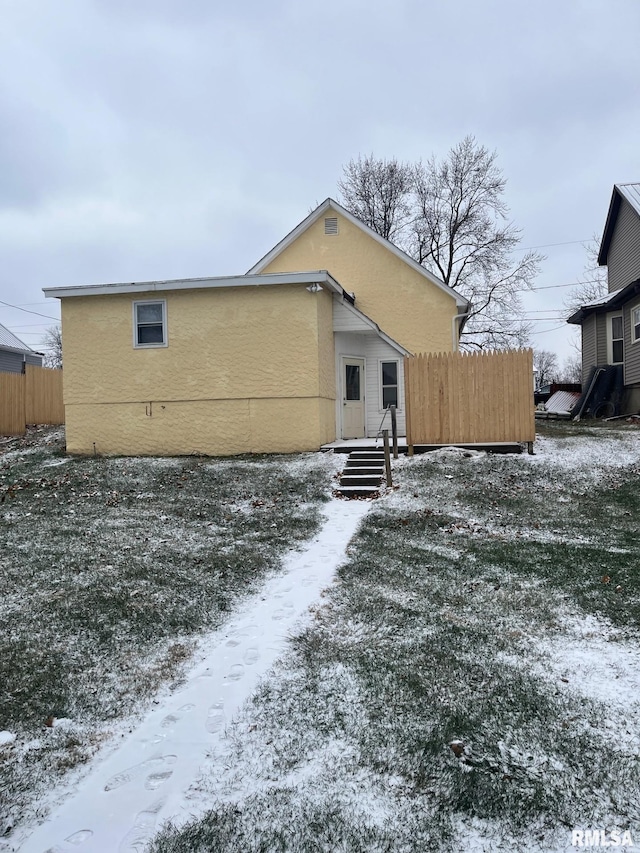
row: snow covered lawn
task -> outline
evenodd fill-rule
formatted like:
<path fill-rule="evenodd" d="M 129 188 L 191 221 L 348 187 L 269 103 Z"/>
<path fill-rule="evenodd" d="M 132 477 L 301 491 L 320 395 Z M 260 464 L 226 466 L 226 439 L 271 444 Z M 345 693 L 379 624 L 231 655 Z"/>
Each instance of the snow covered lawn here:
<path fill-rule="evenodd" d="M 164 829 L 151 846 L 153 853 L 358 851 L 572 851 L 572 830 L 599 830 L 640 843 L 640 571 L 638 546 L 640 435 L 636 429 L 550 424 L 536 443 L 536 456 L 477 456 L 448 451 L 402 460 L 395 471 L 400 488 L 373 506 L 352 543 L 336 582 L 248 703 L 230 723 L 189 795 L 194 819 Z"/>
<path fill-rule="evenodd" d="M 43 819 L 69 783 L 77 783 L 85 766 L 103 745 L 108 748 L 134 726 L 139 714 L 157 697 L 178 688 L 200 637 L 220 627 L 244 598 L 259 591 L 267 578 L 282 570 L 282 558 L 290 548 L 301 547 L 318 532 L 323 504 L 329 499 L 337 460 L 324 454 L 248 459 L 70 459 L 61 452 L 61 431 L 42 432 L 41 440 L 5 442 L 0 449 L 0 738 L 0 850 L 13 850 L 26 824 Z"/>

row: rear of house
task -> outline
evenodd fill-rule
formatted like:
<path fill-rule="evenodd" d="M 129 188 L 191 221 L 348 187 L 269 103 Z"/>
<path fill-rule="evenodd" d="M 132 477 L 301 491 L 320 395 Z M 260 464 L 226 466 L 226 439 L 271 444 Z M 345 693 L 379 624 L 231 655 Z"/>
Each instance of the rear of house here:
<path fill-rule="evenodd" d="M 334 438 L 335 380 L 333 371 L 332 296 L 328 289 L 309 294 L 304 284 L 291 277 L 254 277 L 252 282 L 224 279 L 175 281 L 57 290 L 62 303 L 63 355 L 65 365 L 64 388 L 68 451 L 76 453 L 156 454 L 225 454 L 294 451 L 317 447 Z"/>
<path fill-rule="evenodd" d="M 400 433 L 405 427 L 403 358 L 414 351 L 454 351 L 469 305 L 463 298 L 328 198 L 244 276 L 45 289 L 46 295 L 61 298 L 67 443 L 69 452 L 82 453 L 228 455 L 249 452 L 292 452 L 315 449 L 338 438 L 375 437 L 390 405 L 397 406 Z"/>
<path fill-rule="evenodd" d="M 599 264 L 607 267 L 608 293 L 601 298 L 587 302 L 570 316 L 568 322 L 581 325 L 582 343 L 583 391 L 592 382 L 596 381 L 598 372 L 610 374 L 611 394 L 616 394 L 616 409 L 622 414 L 640 411 L 640 183 L 614 185 L 598 259 Z"/>

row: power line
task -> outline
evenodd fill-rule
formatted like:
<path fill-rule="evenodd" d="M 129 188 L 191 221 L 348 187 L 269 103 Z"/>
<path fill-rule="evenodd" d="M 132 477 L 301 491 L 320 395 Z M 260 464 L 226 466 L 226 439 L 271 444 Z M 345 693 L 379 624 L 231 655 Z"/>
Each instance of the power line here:
<path fill-rule="evenodd" d="M 578 244 L 582 244 L 590 242 L 591 238 L 584 240 L 579 240 L 569 241 L 547 244 L 541 244 L 541 245 L 519 248 L 519 250 L 523 251 L 527 251 L 540 248 L 544 248 L 567 245 Z"/>
<path fill-rule="evenodd" d="M 584 281 L 574 282 L 569 283 L 537 287 L 522 290 L 521 292 L 534 291 L 542 290 L 577 286 L 584 284 L 593 283 L 598 283 L 601 281 L 598 279 L 594 279 L 590 280 L 586 279 Z"/>
<path fill-rule="evenodd" d="M 534 335 L 538 335 L 562 329 L 566 329 L 567 328 L 567 324 L 565 322 L 565 324 L 548 329 L 536 331 L 532 331 L 531 334 Z"/>
<path fill-rule="evenodd" d="M 60 318 L 49 315 L 45 315 L 39 312 L 29 310 L 25 308 L 5 302 L 0 299 L 0 304 L 5 306 L 11 308 L 39 316 L 54 320 L 59 322 Z"/>

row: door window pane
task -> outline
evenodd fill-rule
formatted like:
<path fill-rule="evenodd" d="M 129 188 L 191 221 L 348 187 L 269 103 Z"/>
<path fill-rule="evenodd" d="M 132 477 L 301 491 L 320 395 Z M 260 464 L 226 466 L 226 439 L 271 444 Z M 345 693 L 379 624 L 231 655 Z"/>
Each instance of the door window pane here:
<path fill-rule="evenodd" d="M 345 364 L 345 378 L 346 400 L 353 401 L 360 401 L 360 366 L 352 364 Z"/>

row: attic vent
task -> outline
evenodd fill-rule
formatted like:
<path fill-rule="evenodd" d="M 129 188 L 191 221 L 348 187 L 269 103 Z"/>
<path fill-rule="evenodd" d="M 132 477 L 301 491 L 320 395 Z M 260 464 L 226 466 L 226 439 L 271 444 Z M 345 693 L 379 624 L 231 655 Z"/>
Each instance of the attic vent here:
<path fill-rule="evenodd" d="M 325 235 L 338 235 L 338 221 L 337 217 L 330 217 L 324 219 L 325 225 Z"/>

